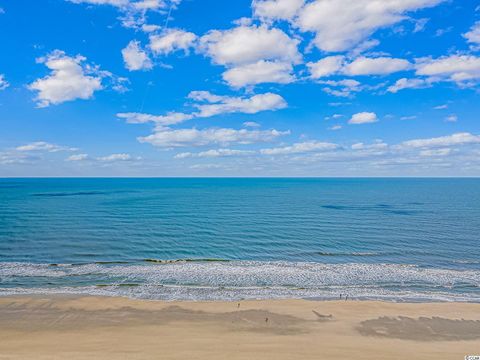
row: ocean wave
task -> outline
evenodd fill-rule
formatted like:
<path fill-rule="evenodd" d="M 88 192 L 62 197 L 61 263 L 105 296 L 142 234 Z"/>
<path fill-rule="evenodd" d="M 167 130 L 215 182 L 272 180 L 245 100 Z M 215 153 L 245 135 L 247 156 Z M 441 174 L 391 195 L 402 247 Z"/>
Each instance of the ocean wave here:
<path fill-rule="evenodd" d="M 109 296 L 113 297 L 117 296 L 138 299 L 173 301 L 228 301 L 274 299 L 299 299 L 322 300 L 340 300 L 339 294 L 343 295 L 342 300 L 346 295 L 353 300 L 378 300 L 398 302 L 480 302 L 480 295 L 476 293 L 455 293 L 443 291 L 434 291 L 390 290 L 379 287 L 348 287 L 321 289 L 312 289 L 277 287 L 218 287 L 178 285 L 162 285 L 158 286 L 134 284 L 109 285 L 53 288 L 49 287 L 37 288 L 0 288 L 0 296 L 31 295 L 54 295 L 63 294 L 68 295 Z"/>
<path fill-rule="evenodd" d="M 458 270 L 431 268 L 423 268 L 413 265 L 387 264 L 328 264 L 301 262 L 219 261 L 215 259 L 186 260 L 139 263 L 120 263 L 60 264 L 0 263 L 0 294 L 9 294 L 47 291 L 55 293 L 68 292 L 127 296 L 132 297 L 175 300 L 210 299 L 305 297 L 336 298 L 341 293 L 360 298 L 378 298 L 387 297 L 394 298 L 417 297 L 431 300 L 467 298 L 471 301 L 480 301 L 480 270 Z"/>
<path fill-rule="evenodd" d="M 380 253 L 376 252 L 326 252 L 320 251 L 315 253 L 316 255 L 325 256 L 355 256 L 353 257 L 358 256 L 360 257 L 365 256 L 377 256 L 381 255 Z"/>

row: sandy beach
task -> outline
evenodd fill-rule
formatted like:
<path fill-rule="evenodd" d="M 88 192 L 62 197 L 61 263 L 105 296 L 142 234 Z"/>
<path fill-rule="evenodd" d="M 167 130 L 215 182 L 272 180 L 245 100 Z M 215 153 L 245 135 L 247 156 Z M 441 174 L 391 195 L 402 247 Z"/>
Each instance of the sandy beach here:
<path fill-rule="evenodd" d="M 465 355 L 480 354 L 480 304 L 458 303 L 396 303 L 365 301 L 319 301 L 297 300 L 223 302 L 168 302 L 135 300 L 122 298 L 57 296 L 51 297 L 0 297 L 0 359 L 210 359 L 446 359 L 463 359 Z"/>

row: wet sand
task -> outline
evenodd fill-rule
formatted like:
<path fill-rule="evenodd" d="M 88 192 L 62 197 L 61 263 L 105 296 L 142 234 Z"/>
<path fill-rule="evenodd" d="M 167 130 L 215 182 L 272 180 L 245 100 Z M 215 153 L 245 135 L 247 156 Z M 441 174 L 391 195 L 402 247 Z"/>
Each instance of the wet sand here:
<path fill-rule="evenodd" d="M 456 303 L 397 303 L 366 301 L 328 301 L 288 300 L 225 302 L 169 302 L 134 300 L 122 298 L 54 296 L 0 297 L 0 359 L 220 359 L 461 359 L 466 355 L 480 354 L 480 304 Z"/>

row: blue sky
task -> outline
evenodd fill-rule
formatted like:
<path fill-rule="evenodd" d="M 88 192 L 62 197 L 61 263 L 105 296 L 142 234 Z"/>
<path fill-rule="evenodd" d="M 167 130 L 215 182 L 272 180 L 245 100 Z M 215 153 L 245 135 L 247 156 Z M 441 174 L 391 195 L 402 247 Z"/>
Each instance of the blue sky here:
<path fill-rule="evenodd" d="M 3 49 L 0 63 L 0 176 L 480 176 L 479 84 L 480 78 L 480 3 L 476 1 L 408 0 L 152 0 L 0 0 L 0 31 Z"/>

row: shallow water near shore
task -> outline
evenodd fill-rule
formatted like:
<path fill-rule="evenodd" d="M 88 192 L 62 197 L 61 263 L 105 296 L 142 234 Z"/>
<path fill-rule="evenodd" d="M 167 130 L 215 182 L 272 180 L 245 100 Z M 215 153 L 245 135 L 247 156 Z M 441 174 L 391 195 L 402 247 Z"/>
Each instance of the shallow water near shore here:
<path fill-rule="evenodd" d="M 0 179 L 0 294 L 55 293 L 114 295 L 153 299 L 180 300 L 219 300 L 281 298 L 309 298 L 338 299 L 340 294 L 362 299 L 385 299 L 399 301 L 480 301 L 480 179 Z"/>

